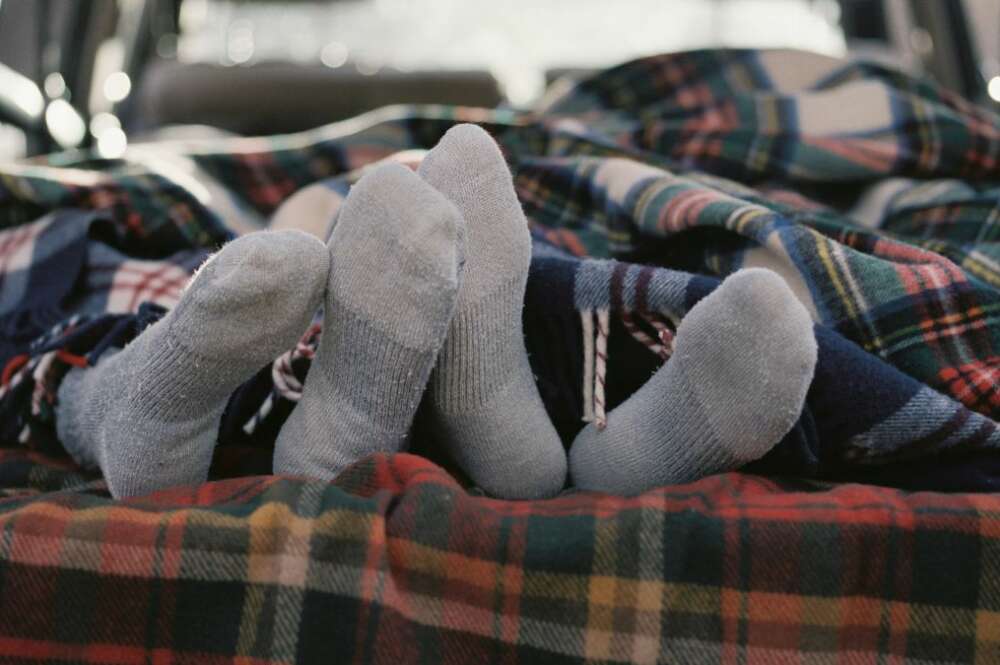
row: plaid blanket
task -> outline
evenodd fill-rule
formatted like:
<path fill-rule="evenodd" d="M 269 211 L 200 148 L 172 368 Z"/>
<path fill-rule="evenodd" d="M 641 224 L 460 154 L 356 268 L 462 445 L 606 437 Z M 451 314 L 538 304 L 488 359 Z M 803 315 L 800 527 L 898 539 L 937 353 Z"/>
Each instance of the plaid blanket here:
<path fill-rule="evenodd" d="M 5 167 L 0 176 L 0 492 L 0 653 L 22 654 L 20 662 L 306 662 L 336 656 L 356 662 L 744 662 L 805 661 L 992 662 L 1000 660 L 1000 584 L 997 574 L 1000 464 L 998 367 L 1000 119 L 920 79 L 871 63 L 848 63 L 803 53 L 725 50 L 658 56 L 628 63 L 578 82 L 529 112 L 436 107 L 394 108 L 296 136 L 138 147 L 121 163 L 57 154 L 46 163 Z M 565 441 L 633 393 L 667 357 L 675 323 L 726 274 L 745 266 L 768 266 L 786 279 L 816 319 L 819 365 L 801 419 L 785 439 L 750 469 L 628 499 L 574 493 L 546 502 L 500 502 L 471 494 L 441 469 L 452 467 L 417 421 L 414 453 L 365 460 L 331 484 L 267 476 L 273 438 L 297 399 L 322 322 L 233 395 L 223 420 L 213 472 L 216 482 L 120 503 L 111 502 L 99 478 L 71 464 L 54 435 L 55 392 L 62 374 L 131 339 L 174 303 L 185 278 L 207 253 L 244 229 L 312 216 L 324 227 L 363 166 L 404 151 L 430 148 L 455 121 L 487 126 L 507 152 L 535 241 L 524 316 L 527 345 L 546 407 Z"/>

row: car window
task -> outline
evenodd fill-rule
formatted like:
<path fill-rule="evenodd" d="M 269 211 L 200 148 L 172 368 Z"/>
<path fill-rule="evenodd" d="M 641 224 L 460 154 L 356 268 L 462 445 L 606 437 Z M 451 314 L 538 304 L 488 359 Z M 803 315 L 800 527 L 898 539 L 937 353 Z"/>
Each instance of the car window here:
<path fill-rule="evenodd" d="M 548 73 L 564 69 L 602 67 L 652 53 L 710 46 L 795 47 L 839 56 L 846 52 L 844 33 L 839 26 L 840 6 L 835 0 L 631 0 L 622 3 L 603 0 L 562 0 L 497 2 L 490 0 L 355 0 L 332 2 L 235 2 L 220 0 L 186 0 L 182 6 L 177 54 L 180 61 L 235 65 L 278 60 L 323 63 L 332 68 L 353 67 L 366 74 L 383 69 L 484 69 L 492 72 L 513 104 L 527 104 L 543 91 Z"/>

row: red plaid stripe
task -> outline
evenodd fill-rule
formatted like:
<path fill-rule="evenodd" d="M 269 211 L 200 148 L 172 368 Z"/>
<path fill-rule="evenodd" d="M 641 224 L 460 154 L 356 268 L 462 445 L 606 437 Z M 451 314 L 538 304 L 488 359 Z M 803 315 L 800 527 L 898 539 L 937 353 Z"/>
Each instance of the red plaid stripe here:
<path fill-rule="evenodd" d="M 990 356 L 990 357 L 956 366 L 943 368 L 939 373 L 939 378 L 947 387 L 947 392 L 969 408 L 984 413 L 991 413 L 1000 408 L 1000 360 L 1000 356 Z"/>
<path fill-rule="evenodd" d="M 933 352 L 941 366 L 937 373 L 938 387 L 973 410 L 989 415 L 995 413 L 1000 404 L 1000 363 L 994 350 L 988 322 L 983 309 L 978 303 L 964 273 L 956 265 L 939 256 L 935 262 L 914 265 L 899 263 L 894 267 L 902 285 L 911 298 L 920 334 L 927 348 Z"/>
<path fill-rule="evenodd" d="M 124 313 L 136 311 L 141 303 L 148 301 L 170 308 L 178 302 L 180 295 L 190 278 L 190 274 L 183 268 L 170 262 L 131 260 L 127 260 L 119 264 L 109 265 L 93 264 L 89 266 L 88 281 L 88 291 L 99 294 L 106 294 L 107 300 L 106 311 L 110 313 Z"/>
<path fill-rule="evenodd" d="M 44 218 L 35 222 L 0 232 L 0 276 L 9 274 L 15 271 L 27 269 L 31 266 L 35 239 L 50 225 L 50 220 Z"/>

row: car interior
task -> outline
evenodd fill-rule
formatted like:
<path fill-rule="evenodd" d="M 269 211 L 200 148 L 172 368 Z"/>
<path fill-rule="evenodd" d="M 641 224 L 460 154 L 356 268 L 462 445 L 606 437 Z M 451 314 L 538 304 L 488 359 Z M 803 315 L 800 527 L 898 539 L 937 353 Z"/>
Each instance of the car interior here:
<path fill-rule="evenodd" d="M 667 8 L 655 2 L 540 3 L 513 13 L 486 2 L 339 0 L 328 2 L 246 2 L 231 0 L 40 1 L 0 3 L 0 61 L 7 84 L 0 92 L 0 117 L 7 125 L 8 157 L 93 146 L 112 155 L 123 150 L 125 141 L 147 140 L 165 129 L 199 126 L 240 135 L 264 135 L 300 131 L 393 104 L 452 104 L 477 107 L 530 107 L 550 85 L 641 54 L 706 46 L 803 48 L 833 55 L 849 54 L 888 61 L 915 72 L 925 72 L 967 98 L 995 105 L 987 86 L 999 70 L 995 31 L 997 7 L 988 0 L 965 2 L 923 2 L 919 0 L 681 0 Z M 664 21 L 648 20 L 648 25 L 669 26 L 645 32 L 633 29 L 651 12 L 662 12 Z M 572 4 L 576 18 L 572 23 L 558 22 Z"/>

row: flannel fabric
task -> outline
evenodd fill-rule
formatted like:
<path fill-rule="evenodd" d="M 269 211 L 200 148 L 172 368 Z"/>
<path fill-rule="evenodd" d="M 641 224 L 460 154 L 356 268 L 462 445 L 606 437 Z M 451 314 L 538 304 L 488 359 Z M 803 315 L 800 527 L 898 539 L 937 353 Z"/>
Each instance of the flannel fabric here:
<path fill-rule="evenodd" d="M 438 468 L 417 456 L 374 457 L 345 472 L 334 485 L 273 477 L 241 478 L 119 503 L 85 488 L 0 503 L 2 594 L 0 598 L 0 653 L 19 654 L 18 662 L 138 663 L 364 663 L 673 662 L 682 663 L 879 662 L 994 663 L 1000 656 L 1000 590 L 997 575 L 999 498 L 994 495 L 911 494 L 859 484 L 827 488 L 729 473 L 629 499 L 591 494 L 570 495 L 546 502 L 505 502 L 470 495 Z M 2 467 L 30 477 L 38 464 L 22 451 L 7 451 Z M 41 464 L 46 483 L 58 484 L 53 467 Z"/>
<path fill-rule="evenodd" d="M 301 135 L 164 146 L 127 162 L 90 162 L 63 155 L 0 172 L 0 314 L 4 332 L 0 405 L 0 591 L 0 652 L 31 654 L 22 660 L 289 662 L 341 655 L 352 662 L 627 662 L 899 661 L 1000 662 L 1000 584 L 997 572 L 1000 506 L 993 494 L 908 493 L 853 484 L 828 487 L 818 480 L 852 480 L 914 489 L 991 491 L 1000 484 L 998 266 L 1000 119 L 919 79 L 871 63 L 848 63 L 803 53 L 723 50 L 655 56 L 622 65 L 579 82 L 530 112 L 434 107 L 388 109 Z M 549 502 L 506 503 L 470 496 L 432 463 L 407 455 L 366 460 L 332 485 L 268 477 L 238 478 L 117 505 L 108 500 L 100 482 L 67 462 L 52 434 L 52 399 L 62 373 L 130 340 L 174 302 L 177 280 L 232 234 L 269 217 L 276 228 L 311 210 L 332 216 L 360 167 L 403 151 L 430 148 L 455 121 L 487 126 L 506 150 L 535 239 L 524 314 L 526 341 L 545 404 L 564 440 L 626 398 L 669 356 L 671 330 L 686 311 L 733 269 L 762 265 L 780 272 L 814 315 L 820 358 L 806 408 L 791 434 L 744 475 L 730 474 L 625 499 L 575 493 Z M 317 325 L 291 350 L 235 392 L 224 417 L 214 471 L 217 477 L 267 473 L 274 436 L 296 400 L 321 326 Z M 415 451 L 448 466 L 418 420 Z"/>

